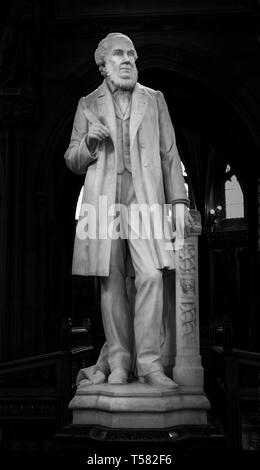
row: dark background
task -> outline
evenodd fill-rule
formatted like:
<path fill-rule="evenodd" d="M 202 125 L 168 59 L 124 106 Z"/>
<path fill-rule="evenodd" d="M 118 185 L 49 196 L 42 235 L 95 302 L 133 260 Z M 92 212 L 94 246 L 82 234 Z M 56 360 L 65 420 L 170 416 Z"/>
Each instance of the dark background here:
<path fill-rule="evenodd" d="M 95 89 L 103 80 L 94 61 L 94 51 L 99 41 L 110 32 L 119 31 L 131 36 L 138 53 L 139 82 L 164 93 L 176 132 L 179 151 L 186 170 L 193 208 L 201 213 L 203 231 L 199 241 L 200 306 L 201 351 L 205 374 L 205 386 L 212 405 L 212 414 L 223 429 L 228 448 L 242 449 L 250 440 L 252 447 L 259 448 L 259 376 L 260 332 L 259 307 L 260 191 L 259 168 L 260 132 L 259 1 L 204 0 L 120 1 L 10 0 L 0 5 L 0 275 L 1 285 L 0 308 L 0 441 L 3 449 L 20 450 L 49 449 L 52 445 L 52 436 L 71 420 L 66 407 L 74 391 L 76 371 L 82 366 L 91 364 L 97 355 L 103 336 L 100 314 L 98 281 L 92 278 L 71 277 L 71 265 L 77 201 L 84 177 L 72 175 L 66 167 L 63 156 L 69 142 L 73 119 L 78 100 Z M 236 176 L 243 192 L 245 218 L 226 220 L 224 184 L 227 163 Z M 220 217 L 214 223 L 208 213 L 218 205 L 222 206 Z"/>

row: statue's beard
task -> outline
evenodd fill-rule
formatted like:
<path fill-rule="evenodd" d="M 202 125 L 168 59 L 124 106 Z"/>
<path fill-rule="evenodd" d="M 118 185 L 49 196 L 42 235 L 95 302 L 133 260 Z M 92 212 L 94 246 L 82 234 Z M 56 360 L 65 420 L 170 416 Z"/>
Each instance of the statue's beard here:
<path fill-rule="evenodd" d="M 133 76 L 130 78 L 119 78 L 117 73 L 113 70 L 113 68 L 110 64 L 106 64 L 105 68 L 106 74 L 106 78 L 107 76 L 110 80 L 116 87 L 127 90 L 130 90 L 134 88 L 137 82 L 138 76 L 138 72 L 135 64 L 131 67 L 133 67 Z"/>

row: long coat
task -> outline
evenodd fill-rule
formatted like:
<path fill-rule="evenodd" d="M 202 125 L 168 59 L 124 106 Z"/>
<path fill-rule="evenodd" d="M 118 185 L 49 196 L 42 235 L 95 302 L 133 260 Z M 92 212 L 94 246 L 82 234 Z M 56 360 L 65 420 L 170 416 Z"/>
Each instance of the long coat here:
<path fill-rule="evenodd" d="M 111 221 L 100 205 L 100 201 L 105 202 L 108 208 L 115 203 L 117 172 L 116 120 L 113 100 L 105 79 L 100 87 L 86 97 L 82 97 L 79 101 L 74 121 L 70 144 L 65 154 L 66 165 L 76 174 L 86 174 L 81 209 L 75 236 L 72 273 L 79 275 L 109 276 L 111 239 L 107 234 L 107 226 Z M 130 155 L 133 185 L 138 203 L 151 205 L 156 203 L 161 206 L 179 201 L 183 202 L 188 201 L 187 194 L 184 184 L 180 159 L 176 145 L 175 135 L 166 103 L 162 93 L 143 86 L 137 83 L 132 95 L 130 122 Z M 90 110 L 99 120 L 109 128 L 110 137 L 99 143 L 95 157 L 89 153 L 85 140 L 90 123 L 88 118 Z M 156 267 L 160 269 L 174 267 L 174 256 L 171 250 L 166 249 L 165 238 L 150 240 Z"/>

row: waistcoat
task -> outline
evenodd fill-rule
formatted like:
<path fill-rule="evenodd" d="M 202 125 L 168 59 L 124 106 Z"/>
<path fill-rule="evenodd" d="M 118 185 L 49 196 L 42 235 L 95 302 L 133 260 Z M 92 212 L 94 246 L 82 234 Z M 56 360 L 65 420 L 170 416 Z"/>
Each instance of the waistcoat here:
<path fill-rule="evenodd" d="M 130 140 L 129 129 L 131 109 L 131 101 L 130 101 L 127 109 L 124 115 L 121 110 L 119 106 L 114 99 L 114 104 L 116 117 L 117 133 L 117 151 L 118 155 L 117 164 L 117 174 L 121 174 L 126 169 L 131 173 L 130 149 Z"/>

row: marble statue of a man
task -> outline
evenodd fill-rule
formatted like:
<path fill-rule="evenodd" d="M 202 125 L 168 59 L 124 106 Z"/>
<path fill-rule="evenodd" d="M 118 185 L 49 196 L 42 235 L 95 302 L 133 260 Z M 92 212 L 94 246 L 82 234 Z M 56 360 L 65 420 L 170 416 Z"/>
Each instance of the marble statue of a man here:
<path fill-rule="evenodd" d="M 104 79 L 103 83 L 92 93 L 80 99 L 76 113 L 69 147 L 65 154 L 66 165 L 76 174 L 86 174 L 81 210 L 75 238 L 73 261 L 73 274 L 88 276 L 99 276 L 101 283 L 101 307 L 106 342 L 95 368 L 84 369 L 81 378 L 87 378 L 89 383 L 126 384 L 134 367 L 137 376 L 142 382 L 173 389 L 178 386 L 173 380 L 165 375 L 161 361 L 160 345 L 163 305 L 163 270 L 174 268 L 174 253 L 166 239 L 163 212 L 157 211 L 156 216 L 149 219 L 149 228 L 143 216 L 152 208 L 162 208 L 167 204 L 171 204 L 174 225 L 188 231 L 193 224 L 188 208 L 188 201 L 173 127 L 163 94 L 137 83 L 136 50 L 130 38 L 120 33 L 111 33 L 100 42 L 95 53 L 95 60 Z M 134 314 L 131 314 L 126 286 L 127 258 L 130 258 L 134 272 L 136 293 L 135 297 Z"/>

